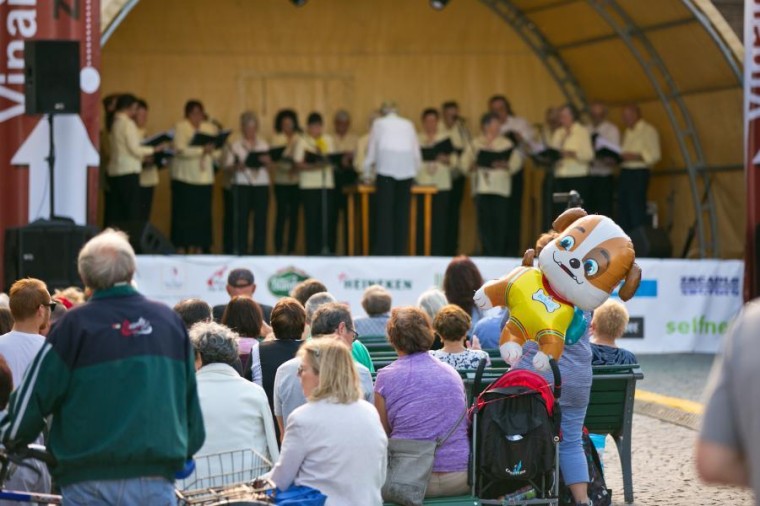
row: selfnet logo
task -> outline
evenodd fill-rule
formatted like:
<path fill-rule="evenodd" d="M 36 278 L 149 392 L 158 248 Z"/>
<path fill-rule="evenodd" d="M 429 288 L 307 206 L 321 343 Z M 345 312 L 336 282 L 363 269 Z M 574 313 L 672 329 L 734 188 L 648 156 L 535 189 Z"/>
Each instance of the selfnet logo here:
<path fill-rule="evenodd" d="M 725 321 L 712 321 L 707 319 L 704 314 L 698 317 L 694 316 L 691 320 L 673 321 L 666 322 L 666 333 L 669 335 L 723 335 L 728 330 L 729 322 Z"/>

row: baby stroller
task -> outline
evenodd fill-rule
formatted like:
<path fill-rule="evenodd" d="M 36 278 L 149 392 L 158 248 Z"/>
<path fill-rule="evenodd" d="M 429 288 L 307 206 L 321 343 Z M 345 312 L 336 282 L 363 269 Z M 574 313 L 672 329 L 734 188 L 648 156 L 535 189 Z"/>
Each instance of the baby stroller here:
<path fill-rule="evenodd" d="M 471 479 L 474 495 L 480 498 L 483 505 L 558 505 L 559 491 L 559 473 L 560 407 L 557 401 L 561 393 L 561 379 L 559 369 L 555 361 L 551 360 L 554 383 L 553 389 L 543 377 L 530 371 L 522 370 L 508 371 L 480 392 L 480 386 L 485 360 L 480 364 L 473 385 L 473 399 L 477 395 L 470 412 L 472 432 L 472 454 Z"/>

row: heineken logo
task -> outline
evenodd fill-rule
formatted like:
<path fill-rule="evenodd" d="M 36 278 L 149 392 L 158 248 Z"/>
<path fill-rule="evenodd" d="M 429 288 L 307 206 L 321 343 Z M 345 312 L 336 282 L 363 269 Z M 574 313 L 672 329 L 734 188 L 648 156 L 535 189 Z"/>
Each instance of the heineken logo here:
<path fill-rule="evenodd" d="M 295 285 L 311 277 L 306 273 L 292 266 L 290 266 L 278 271 L 268 279 L 268 288 L 271 293 L 278 297 L 283 297 L 288 296 Z"/>

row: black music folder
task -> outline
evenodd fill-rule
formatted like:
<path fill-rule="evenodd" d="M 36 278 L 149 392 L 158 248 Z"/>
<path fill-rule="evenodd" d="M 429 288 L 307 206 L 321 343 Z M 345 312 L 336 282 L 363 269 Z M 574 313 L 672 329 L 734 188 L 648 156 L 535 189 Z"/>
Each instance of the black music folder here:
<path fill-rule="evenodd" d="M 346 153 L 347 152 L 335 152 L 337 153 L 332 153 L 327 156 L 329 161 L 332 166 L 339 169 L 343 167 L 343 159 Z"/>
<path fill-rule="evenodd" d="M 620 153 L 613 150 L 605 147 L 595 151 L 595 158 L 601 160 L 612 160 L 615 164 L 619 164 L 623 161 Z"/>
<path fill-rule="evenodd" d="M 271 148 L 269 151 L 270 156 L 272 159 L 272 161 L 278 161 L 282 159 L 286 148 L 285 146 L 281 146 L 283 147 Z"/>
<path fill-rule="evenodd" d="M 174 135 L 172 131 L 168 131 L 159 133 L 147 138 L 142 141 L 142 145 L 147 146 L 156 147 L 162 144 L 170 142 L 173 140 Z"/>
<path fill-rule="evenodd" d="M 503 151 L 495 151 L 479 150 L 477 156 L 476 164 L 478 168 L 485 168 L 487 169 L 492 168 L 494 163 L 498 161 L 509 161 L 513 150 L 511 147 L 510 149 Z"/>
<path fill-rule="evenodd" d="M 304 162 L 308 164 L 324 164 L 327 160 L 324 155 L 319 154 L 308 151 L 306 151 L 305 154 Z"/>
<path fill-rule="evenodd" d="M 231 133 L 231 130 L 224 130 L 216 135 L 211 135 L 199 132 L 196 132 L 190 142 L 190 146 L 197 147 L 203 147 L 209 144 L 213 144 L 216 149 L 221 149 L 225 144 Z"/>
<path fill-rule="evenodd" d="M 622 162 L 621 151 L 621 147 L 618 145 L 596 134 L 592 136 L 595 153 L 595 158 L 599 160 L 613 160 L 615 164 L 620 164 Z"/>
<path fill-rule="evenodd" d="M 551 165 L 555 163 L 561 159 L 562 155 L 560 151 L 556 149 L 548 147 L 538 152 L 533 154 L 533 156 L 538 163 L 544 165 Z"/>
<path fill-rule="evenodd" d="M 175 155 L 174 151 L 170 150 L 156 151 L 152 156 L 153 158 L 153 162 L 148 164 L 143 165 L 143 170 L 154 166 L 159 169 L 165 169 L 169 164 L 171 160 Z"/>
<path fill-rule="evenodd" d="M 432 146 L 421 148 L 422 159 L 427 162 L 436 161 L 439 155 L 450 155 L 456 151 L 449 137 Z"/>
<path fill-rule="evenodd" d="M 244 163 L 246 167 L 251 168 L 261 168 L 267 165 L 262 161 L 262 157 L 267 156 L 271 156 L 270 151 L 264 151 L 262 152 L 249 152 L 246 158 Z"/>

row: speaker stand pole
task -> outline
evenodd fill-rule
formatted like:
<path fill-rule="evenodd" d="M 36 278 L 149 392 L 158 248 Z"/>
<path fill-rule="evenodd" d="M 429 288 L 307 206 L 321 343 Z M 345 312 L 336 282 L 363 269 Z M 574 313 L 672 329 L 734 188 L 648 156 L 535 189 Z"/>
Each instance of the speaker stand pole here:
<path fill-rule="evenodd" d="M 54 192 L 55 186 L 54 180 L 55 158 L 54 123 L 54 113 L 48 114 L 49 134 L 49 154 L 47 158 L 49 174 L 49 203 L 50 207 L 49 218 L 52 221 L 56 219 L 54 204 L 55 202 Z"/>

